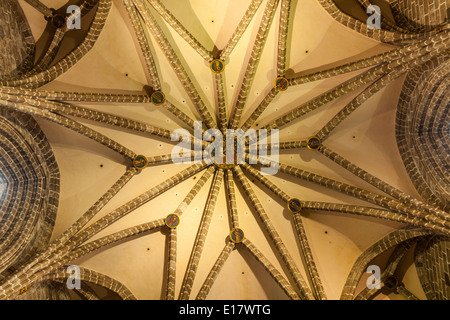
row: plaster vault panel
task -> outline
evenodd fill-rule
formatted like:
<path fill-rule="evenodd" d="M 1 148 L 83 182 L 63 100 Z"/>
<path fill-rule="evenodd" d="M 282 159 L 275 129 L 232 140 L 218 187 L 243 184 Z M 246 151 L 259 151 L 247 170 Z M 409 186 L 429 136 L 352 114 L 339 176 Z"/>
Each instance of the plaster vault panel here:
<path fill-rule="evenodd" d="M 392 51 L 409 44 L 381 42 L 350 28 L 331 15 L 321 0 L 278 1 L 242 112 L 241 126 L 273 91 L 273 80 L 280 75 L 277 66 L 278 55 L 281 3 L 290 5 L 287 42 L 285 77 L 292 79 Z M 108 245 L 63 264 L 76 265 L 116 280 L 138 299 L 165 300 L 168 286 L 167 269 L 176 265 L 173 295 L 177 299 L 184 289 L 183 279 L 191 264 L 190 260 L 214 179 L 222 170 L 217 169 L 183 211 L 180 225 L 176 230 L 176 262 L 170 262 L 168 248 L 172 231 L 164 226 Z M 125 4 L 134 2 L 114 0 L 100 34 L 91 49 L 66 71 L 36 89 L 45 92 L 88 92 L 145 96 L 144 86 L 154 87 L 155 82 L 148 69 Z M 397 105 L 406 75 L 401 74 L 367 99 L 328 135 L 323 143 L 329 149 L 412 198 L 421 199 L 405 168 L 396 141 L 396 121 Z M 53 150 L 60 173 L 59 204 L 51 240 L 56 241 L 128 170 L 133 169 L 129 159 L 105 146 L 43 117 L 35 115 Z M 357 260 L 377 241 L 410 224 L 397 221 L 336 211 L 305 209 L 301 213 L 301 221 L 326 299 L 340 299 Z M 194 0 L 190 1 L 165 0 L 160 2 L 205 49 L 219 54 L 232 36 L 248 8 L 257 1 Z M 242 244 L 236 244 L 211 286 L 206 299 L 287 299 L 292 298 Z M 146 1 L 138 1 L 146 5 L 165 36 L 210 114 L 219 118 L 216 84 L 208 62 Z M 232 226 L 226 169 L 220 186 L 191 290 L 190 299 L 195 299 L 222 251 L 230 243 L 229 236 Z M 285 201 L 244 170 L 253 191 L 289 254 L 303 279 L 309 279 L 308 263 L 303 256 L 292 212 L 287 209 Z M 221 75 L 227 120 L 232 117 L 249 62 L 254 58 L 253 47 L 269 0 L 262 2 L 226 61 L 226 69 Z M 283 115 L 368 70 L 368 66 L 296 85 L 277 95 L 254 122 L 252 128 L 261 128 Z M 251 242 L 289 284 L 295 289 L 293 277 L 271 238 L 248 194 L 233 169 L 237 213 L 240 227 Z M 206 171 L 201 171 L 191 176 L 86 240 L 84 244 L 132 227 L 161 219 L 176 210 Z M 76 101 L 73 105 L 153 125 L 171 132 L 180 128 L 193 129 L 165 108 L 152 104 L 148 97 L 142 104 L 125 101 L 102 102 Z M 321 152 L 310 150 L 304 146 L 280 151 L 280 163 L 359 187 L 374 194 L 381 194 L 379 189 L 350 172 Z M 83 229 L 87 229 L 116 209 L 191 166 L 191 164 L 154 163 L 136 174 L 98 213 Z M 202 115 L 183 86 L 168 57 L 147 25 L 143 24 L 165 98 L 177 109 L 192 119 L 200 120 Z M 175 143 L 163 137 L 156 137 L 66 113 L 67 119 L 72 119 L 126 147 L 138 155 L 152 157 L 170 154 Z M 344 108 L 368 88 L 366 83 L 280 128 L 280 141 L 302 141 L 317 134 Z M 267 179 L 289 196 L 313 203 L 330 203 L 366 207 L 371 205 L 361 199 L 280 171 Z M 404 286 L 417 298 L 426 298 L 411 253 L 402 268 Z M 25 1 L 19 0 L 36 42 L 47 32 L 42 14 Z M 397 292 L 383 291 L 376 299 L 405 299 Z M 385 267 L 391 250 L 369 261 Z M 49 9 L 66 6 L 65 1 L 41 0 Z M 79 42 L 77 32 L 86 34 L 90 27 L 83 25 L 82 30 L 70 30 L 73 41 Z M 363 273 L 357 289 L 362 291 L 368 274 Z M 445 28 L 442 42 L 449 47 L 448 32 Z M 93 20 L 94 10 L 86 19 Z M 438 231 L 448 236 L 448 229 Z M 102 0 L 100 5 L 110 2 Z"/>

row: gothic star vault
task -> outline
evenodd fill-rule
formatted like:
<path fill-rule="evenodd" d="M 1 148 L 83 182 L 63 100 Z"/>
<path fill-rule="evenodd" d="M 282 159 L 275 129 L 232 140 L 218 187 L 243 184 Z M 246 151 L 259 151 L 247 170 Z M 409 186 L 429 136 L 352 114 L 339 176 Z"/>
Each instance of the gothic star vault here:
<path fill-rule="evenodd" d="M 22 1 L 8 0 L 1 5 L 16 12 L 13 18 L 24 23 L 0 25 L 22 39 L 15 44 L 9 41 L 5 49 L 0 81 L 1 160 L 0 191 L 2 222 L 0 257 L 0 299 L 73 299 L 75 291 L 82 298 L 99 300 L 101 289 L 119 299 L 302 299 L 365 299 L 398 296 L 408 299 L 449 299 L 448 251 L 450 228 L 449 203 L 449 28 L 439 5 L 426 25 L 407 15 L 403 1 L 352 1 L 351 11 L 339 1 L 252 0 L 233 5 L 232 1 L 174 1 L 150 0 Z M 260 173 L 274 159 L 245 153 L 245 164 L 224 166 L 207 163 L 176 164 L 172 162 L 173 130 L 181 127 L 194 134 L 195 121 L 201 121 L 204 129 L 258 129 L 280 130 L 278 173 L 273 176 Z M 339 247 L 327 252 L 312 233 L 315 215 L 349 219 L 343 223 L 350 232 L 368 234 L 359 256 L 345 259 L 351 268 L 339 267 Z M 390 100 L 386 120 L 394 129 L 391 135 L 377 136 L 369 146 L 343 153 L 345 146 L 337 136 L 347 131 L 355 142 L 359 137 L 358 125 L 380 115 L 372 107 L 384 103 L 383 96 Z M 106 173 L 91 170 L 61 151 L 69 144 L 76 145 L 80 150 L 109 159 Z M 49 35 L 45 49 L 40 55 L 19 3 L 44 21 Z M 369 4 L 380 4 L 384 18 L 381 30 L 369 29 L 364 20 Z M 83 30 L 69 30 L 64 22 L 69 4 L 80 5 Z M 365 288 L 367 266 L 376 264 L 381 266 L 381 288 Z M 378 160 L 393 159 L 386 172 L 398 172 L 399 182 L 366 169 Z M 82 287 L 71 292 L 65 287 L 70 265 L 80 266 Z M 401 262 L 409 253 L 418 273 L 411 289 Z M 330 29 L 301 25 L 307 14 L 328 21 Z M 254 279 L 236 277 L 245 275 L 238 259 L 244 259 Z M 219 24 L 222 18 L 222 29 L 205 30 L 205 16 L 212 17 L 208 23 Z M 314 60 L 315 50 L 298 43 L 305 36 L 321 55 Z M 147 249 L 137 255 L 130 243 L 143 244 Z M 271 150 L 271 139 L 257 147 L 259 152 Z M 117 87 L 117 69 L 124 74 L 124 87 Z M 90 182 L 76 183 L 77 175 L 87 174 Z M 253 280 L 249 288 L 264 287 L 254 295 L 244 287 Z M 100 64 L 111 65 L 106 74 L 99 75 Z M 346 42 L 344 32 L 361 43 Z M 326 60 L 326 50 L 330 56 L 338 52 L 339 59 Z M 387 155 L 383 144 L 397 147 Z M 326 47 L 328 33 L 337 37 Z M 104 79 L 90 86 L 90 77 Z M 153 250 L 163 254 L 157 259 L 152 255 Z M 210 142 L 201 141 L 201 148 L 207 148 Z M 332 280 L 331 271 L 341 274 Z M 355 224 L 354 215 L 364 222 Z"/>

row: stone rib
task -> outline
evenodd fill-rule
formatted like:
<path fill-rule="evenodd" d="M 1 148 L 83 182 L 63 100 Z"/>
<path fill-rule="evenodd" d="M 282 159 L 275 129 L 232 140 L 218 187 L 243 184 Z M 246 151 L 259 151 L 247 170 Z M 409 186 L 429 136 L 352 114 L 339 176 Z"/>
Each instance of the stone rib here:
<path fill-rule="evenodd" d="M 341 295 L 341 300 L 349 300 L 353 299 L 356 288 L 362 275 L 365 271 L 369 263 L 376 257 L 382 253 L 399 244 L 410 239 L 430 234 L 430 231 L 422 229 L 400 229 L 392 232 L 378 241 L 363 252 L 358 258 L 354 264 L 348 276 Z"/>
<path fill-rule="evenodd" d="M 176 214 L 181 215 L 182 215 L 187 206 L 190 204 L 195 197 L 200 191 L 212 175 L 214 172 L 214 167 L 210 166 L 201 177 L 190 191 L 175 211 Z"/>
<path fill-rule="evenodd" d="M 196 174 L 201 171 L 206 167 L 206 164 L 196 164 L 191 166 L 159 184 L 143 194 L 105 216 L 76 236 L 72 241 L 76 242 L 85 241 L 102 230 L 131 212 L 142 206 L 151 200 L 170 189 L 176 185 Z"/>
<path fill-rule="evenodd" d="M 228 204 L 228 212 L 230 216 L 231 220 L 232 228 L 239 228 L 239 221 L 238 217 L 237 204 L 235 190 L 235 186 L 233 176 L 233 174 L 231 170 L 227 170 L 225 175 L 227 196 Z"/>
<path fill-rule="evenodd" d="M 67 230 L 59 237 L 49 245 L 47 249 L 38 255 L 24 266 L 16 275 L 17 278 L 22 278 L 24 274 L 31 274 L 37 271 L 42 261 L 51 260 L 52 256 L 61 256 L 62 254 L 61 248 L 64 248 L 68 240 L 85 226 L 130 180 L 135 174 L 137 170 L 133 168 L 129 168 L 118 180 L 102 197 Z"/>
<path fill-rule="evenodd" d="M 286 279 L 282 275 L 267 259 L 253 244 L 249 239 L 245 238 L 241 241 L 244 246 L 255 258 L 264 268 L 290 299 L 295 300 L 299 300 L 301 299 Z"/>
<path fill-rule="evenodd" d="M 227 127 L 227 118 L 226 101 L 224 87 L 224 79 L 223 73 L 219 74 L 214 74 L 214 77 L 217 95 L 218 119 L 219 129 L 224 133 Z"/>
<path fill-rule="evenodd" d="M 96 284 L 103 287 L 111 290 L 116 293 L 124 300 L 136 300 L 136 298 L 128 288 L 121 283 L 114 279 L 108 276 L 86 268 L 80 267 L 81 274 L 80 275 L 80 280 Z M 71 275 L 66 272 L 66 268 L 60 268 L 53 273 L 43 278 L 42 281 L 48 280 L 59 279 L 68 279 Z"/>
<path fill-rule="evenodd" d="M 39 73 L 47 70 L 50 65 L 56 56 L 59 50 L 65 35 L 67 31 L 63 28 L 56 30 L 52 40 L 45 54 L 42 58 L 34 67 L 31 71 L 26 73 L 23 77 L 28 77 Z"/>
<path fill-rule="evenodd" d="M 271 90 L 266 96 L 263 100 L 258 106 L 251 114 L 250 116 L 242 126 L 241 129 L 244 131 L 248 130 L 258 119 L 260 116 L 266 109 L 273 100 L 279 93 L 275 88 L 272 88 Z"/>
<path fill-rule="evenodd" d="M 204 282 L 195 300 L 206 300 L 208 294 L 217 277 L 232 251 L 235 247 L 235 243 L 228 241 L 212 268 Z"/>
<path fill-rule="evenodd" d="M 448 214 L 408 195 L 398 189 L 393 187 L 380 179 L 374 176 L 347 160 L 330 149 L 324 146 L 323 146 L 318 150 L 327 157 L 352 173 L 363 180 L 376 187 L 387 194 L 403 202 L 413 206 L 417 209 L 425 210 L 429 213 L 438 215 L 445 220 L 449 220 Z"/>
<path fill-rule="evenodd" d="M 192 128 L 196 127 L 195 126 L 194 120 L 168 101 L 167 101 L 161 106 L 163 107 L 175 116 L 183 123 L 187 125 L 188 127 Z"/>
<path fill-rule="evenodd" d="M 56 263 L 61 264 L 67 263 L 76 259 L 83 256 L 93 252 L 101 248 L 118 242 L 131 237 L 153 230 L 164 227 L 165 225 L 165 219 L 161 219 L 150 222 L 142 224 L 128 228 L 88 243 L 79 247 L 72 251 L 61 260 Z"/>
<path fill-rule="evenodd" d="M 265 42 L 267 38 L 269 29 L 275 13 L 279 0 L 269 0 L 265 9 L 264 13 L 258 32 L 244 76 L 237 100 L 236 104 L 230 119 L 229 126 L 230 129 L 236 129 L 239 125 L 241 118 L 248 96 L 251 86 L 253 82 Z"/>
<path fill-rule="evenodd" d="M 189 299 L 199 263 L 211 221 L 218 195 L 223 179 L 223 170 L 216 170 L 206 204 L 205 208 L 196 237 L 189 261 L 183 281 L 179 298 L 181 300 L 185 300 Z"/>
<path fill-rule="evenodd" d="M 23 104 L 27 104 L 60 114 L 64 114 L 69 116 L 73 116 L 84 119 L 95 121 L 109 125 L 122 128 L 133 131 L 154 135 L 171 140 L 172 139 L 172 135 L 171 131 L 163 129 L 147 124 L 111 114 L 97 111 L 82 107 L 60 103 L 59 102 L 49 101 L 39 98 L 6 95 L 2 93 L 0 88 L 0 97 L 5 97 L 8 101 L 17 102 Z"/>
<path fill-rule="evenodd" d="M 409 217 L 399 213 L 392 211 L 368 207 L 351 205 L 334 203 L 330 203 L 311 201 L 306 201 L 302 204 L 304 209 L 321 211 L 336 212 L 368 216 L 408 224 L 416 227 L 420 227 L 446 234 L 449 234 L 450 231 L 448 227 L 444 227 L 437 223 L 426 222 L 422 217 Z"/>
<path fill-rule="evenodd" d="M 13 95 L 26 96 L 43 99 L 51 101 L 68 101 L 87 102 L 110 103 L 150 103 L 151 101 L 149 95 L 137 94 L 126 94 L 104 93 L 87 93 L 77 92 L 55 91 L 44 91 L 32 89 L 25 89 L 9 87 L 0 87 L 0 92 Z"/>
<path fill-rule="evenodd" d="M 33 7 L 44 15 L 44 17 L 48 17 L 52 16 L 52 11 L 44 4 L 41 1 L 37 0 L 24 0 Z"/>
<path fill-rule="evenodd" d="M 173 49 L 152 15 L 148 7 L 144 6 L 143 0 L 134 0 L 134 2 L 145 22 L 151 31 L 165 55 L 194 105 L 208 128 L 216 128 L 215 122 L 208 110 L 205 104 L 198 93 Z"/>
<path fill-rule="evenodd" d="M 348 104 L 331 120 L 321 129 L 317 135 L 321 140 L 325 140 L 331 132 L 334 129 L 354 111 L 368 99 L 383 88 L 392 81 L 396 79 L 419 64 L 421 64 L 444 52 L 450 45 L 441 44 L 440 47 L 437 43 L 436 49 L 428 54 L 418 57 L 413 54 L 412 53 L 413 59 L 407 57 L 396 61 L 401 61 L 402 66 L 388 73 L 372 84 L 367 88 Z M 416 53 L 417 55 L 428 51 L 431 48 L 424 48 Z"/>
<path fill-rule="evenodd" d="M 177 232 L 176 228 L 174 229 L 170 229 L 168 237 L 168 263 L 166 279 L 167 279 L 166 295 L 165 296 L 166 300 L 174 300 L 175 298 L 176 269 L 177 247 Z"/>
<path fill-rule="evenodd" d="M 412 61 L 422 55 L 426 55 L 427 49 L 437 44 L 435 43 L 443 43 L 443 37 L 429 39 L 423 42 L 423 47 L 420 49 L 392 61 L 372 68 L 324 93 L 303 104 L 291 111 L 272 121 L 263 127 L 263 129 L 268 129 L 279 128 L 288 124 L 293 121 L 310 112 L 338 98 L 355 90 L 363 85 L 370 83 L 399 66 L 408 62 Z"/>
<path fill-rule="evenodd" d="M 300 245 L 300 251 L 306 262 L 307 271 L 310 277 L 313 286 L 312 286 L 315 297 L 320 300 L 327 299 L 313 258 L 312 252 L 310 248 L 301 218 L 300 214 L 293 214 L 293 218 L 294 226 L 296 230 Z M 279 188 L 267 178 L 260 173 L 260 172 L 249 165 L 244 163 L 243 168 L 281 199 L 281 200 L 286 203 L 293 198 L 287 194 Z"/>
<path fill-rule="evenodd" d="M 252 0 L 250 5 L 232 36 L 222 51 L 220 57 L 221 60 L 226 61 L 236 46 L 242 36 L 246 30 L 251 21 L 255 15 L 263 0 Z"/>
<path fill-rule="evenodd" d="M 153 7 L 170 26 L 191 46 L 202 58 L 209 62 L 213 59 L 212 53 L 205 48 L 178 20 L 172 13 L 168 11 L 166 7 L 158 0 L 147 0 Z"/>
<path fill-rule="evenodd" d="M 375 193 L 332 179 L 328 178 L 309 172 L 287 165 L 279 163 L 279 171 L 323 186 L 331 189 L 363 200 L 369 202 L 396 212 L 402 213 L 408 217 L 415 216 L 431 223 L 437 226 L 438 225 L 449 228 L 448 222 L 430 214 L 424 215 L 419 211 L 405 206 L 397 200 Z M 270 165 L 270 161 L 262 158 L 257 158 L 253 156 L 246 155 L 247 159 L 252 158 L 253 162 L 258 162 L 263 165 Z"/>
<path fill-rule="evenodd" d="M 147 37 L 137 10 L 133 4 L 131 0 L 123 0 L 124 5 L 126 9 L 130 20 L 136 35 L 141 51 L 143 55 L 147 70 L 151 80 L 152 84 L 154 90 L 161 90 L 161 85 L 159 77 L 157 68 L 154 60 L 150 46 L 150 42 Z"/>
<path fill-rule="evenodd" d="M 289 271 L 301 293 L 302 298 L 309 300 L 314 299 L 312 293 L 300 273 L 288 251 L 274 227 L 256 195 L 250 185 L 241 168 L 239 166 L 232 169 L 233 170 L 245 191 L 263 224 L 265 229 L 268 233 L 282 259 Z"/>
<path fill-rule="evenodd" d="M 278 52 L 277 65 L 278 75 L 282 76 L 285 74 L 287 66 L 286 67 L 287 53 L 287 45 L 289 26 L 289 22 L 291 6 L 291 0 L 281 0 L 280 23 L 279 27 L 278 40 Z"/>
<path fill-rule="evenodd" d="M 107 147 L 129 159 L 133 159 L 135 157 L 135 153 L 127 148 L 98 132 L 73 120 L 48 111 L 49 110 L 40 109 L 33 106 L 33 102 L 28 105 L 11 102 L 14 98 L 14 96 L 9 96 L 4 94 L 0 94 L 0 97 L 8 99 L 9 100 L 0 100 L 0 103 L 4 105 L 26 113 L 31 115 L 40 117 L 44 119 L 55 123 L 72 130 Z"/>
<path fill-rule="evenodd" d="M 16 87 L 17 86 L 31 88 L 39 87 L 52 81 L 64 73 L 79 61 L 87 53 L 91 50 L 98 38 L 103 28 L 112 5 L 112 0 L 99 0 L 99 3 L 96 14 L 87 34 L 83 42 L 74 50 L 49 69 L 38 74 L 23 79 L 10 81 L 0 81 L 1 85 Z"/>

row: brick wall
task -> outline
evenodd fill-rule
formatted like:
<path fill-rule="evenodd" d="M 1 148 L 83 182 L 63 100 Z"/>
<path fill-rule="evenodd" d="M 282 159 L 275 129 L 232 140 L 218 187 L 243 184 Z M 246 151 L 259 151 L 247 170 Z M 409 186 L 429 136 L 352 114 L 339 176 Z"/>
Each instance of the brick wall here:
<path fill-rule="evenodd" d="M 409 29 L 419 29 L 422 27 L 434 27 L 443 24 L 448 18 L 448 9 L 450 6 L 450 0 L 391 0 L 390 3 L 397 20 L 404 20 L 402 24 L 407 24 Z"/>
<path fill-rule="evenodd" d="M 14 77 L 30 69 L 34 61 L 35 41 L 32 35 L 30 28 L 22 10 L 17 0 L 2 0 L 0 3 L 0 78 L 7 78 Z"/>

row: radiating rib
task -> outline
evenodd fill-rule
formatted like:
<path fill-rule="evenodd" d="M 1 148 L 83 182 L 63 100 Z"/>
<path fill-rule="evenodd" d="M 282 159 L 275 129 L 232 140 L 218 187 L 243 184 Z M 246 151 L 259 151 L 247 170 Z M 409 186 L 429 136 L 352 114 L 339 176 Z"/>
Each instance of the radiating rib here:
<path fill-rule="evenodd" d="M 275 13 L 279 0 L 269 0 L 266 7 L 251 54 L 244 76 L 235 107 L 231 116 L 229 124 L 229 129 L 236 129 L 239 125 L 241 118 L 250 90 L 262 52 L 263 47 L 267 38 L 269 29 Z"/>
<path fill-rule="evenodd" d="M 231 170 L 227 170 L 225 175 L 226 187 L 226 191 L 228 207 L 228 211 L 231 219 L 232 228 L 231 229 L 235 228 L 239 228 L 239 222 L 238 215 L 236 198 L 234 181 L 233 176 L 233 174 Z"/>
<path fill-rule="evenodd" d="M 244 174 L 238 165 L 233 170 L 256 211 L 261 221 L 263 222 L 265 229 L 268 233 L 283 261 L 288 269 L 298 288 L 300 289 L 302 298 L 310 300 L 314 299 L 312 293 L 299 271 L 278 233 L 275 229 L 253 190 Z"/>
<path fill-rule="evenodd" d="M 190 128 L 194 128 L 195 126 L 194 120 L 168 101 L 166 100 L 162 105 L 162 107 L 169 111 L 171 113 L 179 119 L 182 123 L 186 124 L 186 126 Z"/>
<path fill-rule="evenodd" d="M 368 99 L 383 88 L 388 84 L 416 66 L 425 62 L 442 53 L 447 49 L 450 48 L 450 45 L 446 45 L 438 42 L 432 53 L 423 55 L 412 60 L 408 57 L 404 63 L 398 68 L 388 73 L 372 84 L 367 88 L 348 104 L 316 134 L 322 141 L 326 139 L 333 129 L 334 129 L 354 111 Z M 428 50 L 423 49 L 419 51 L 421 53 Z"/>
<path fill-rule="evenodd" d="M 372 175 L 366 171 L 355 165 L 341 156 L 334 152 L 330 149 L 324 146 L 323 146 L 318 150 L 327 157 L 352 173 L 370 184 L 376 187 L 387 194 L 403 202 L 413 206 L 417 209 L 420 209 L 439 216 L 445 220 L 449 220 L 450 219 L 448 214 L 421 201 L 408 195 L 378 178 Z"/>
<path fill-rule="evenodd" d="M 30 105 L 12 102 L 14 96 L 9 96 L 7 100 L 0 100 L 0 104 L 4 105 L 31 115 L 36 116 L 55 123 L 72 130 L 82 135 L 99 143 L 129 159 L 133 159 L 136 155 L 134 152 L 123 146 L 115 141 L 96 131 L 73 120 L 48 111 L 49 110 L 40 109 Z M 2 98 L 8 95 L 0 94 L 1 99 Z"/>
<path fill-rule="evenodd" d="M 189 205 L 194 198 L 200 191 L 205 184 L 209 179 L 214 172 L 214 167 L 210 166 L 201 177 L 190 191 L 188 194 L 175 211 L 176 214 L 181 215 L 182 215 L 187 206 Z"/>
<path fill-rule="evenodd" d="M 174 300 L 175 298 L 176 271 L 177 246 L 177 228 L 172 228 L 174 229 L 170 229 L 168 237 L 168 256 L 167 277 L 166 275 L 167 281 L 166 294 L 165 296 L 166 300 Z"/>
<path fill-rule="evenodd" d="M 227 259 L 235 247 L 235 243 L 228 241 L 212 268 L 204 282 L 195 300 L 205 300 L 220 271 L 224 265 Z"/>
<path fill-rule="evenodd" d="M 167 39 L 155 20 L 150 11 L 144 4 L 142 0 L 133 0 L 144 20 L 146 24 L 150 29 L 176 74 L 203 120 L 208 128 L 216 128 L 215 122 L 194 86 L 177 56 Z"/>
<path fill-rule="evenodd" d="M 121 218 L 145 204 L 173 187 L 205 169 L 206 164 L 195 164 L 183 170 L 177 174 L 159 184 L 140 196 L 132 200 L 100 219 L 77 235 L 71 241 L 79 243 L 88 239 Z"/>
<path fill-rule="evenodd" d="M 305 140 L 297 141 L 283 141 L 276 144 L 269 143 L 267 144 L 258 144 L 258 151 L 261 152 L 265 152 L 269 151 L 273 148 L 275 148 L 279 150 L 283 150 L 300 149 L 307 148 L 307 143 L 306 138 Z"/>
<path fill-rule="evenodd" d="M 135 33 L 142 53 L 146 64 L 147 71 L 150 77 L 152 84 L 153 90 L 161 90 L 161 85 L 157 69 L 152 53 L 149 43 L 150 43 L 147 37 L 140 18 L 136 9 L 131 0 L 123 0 L 126 9 Z"/>
<path fill-rule="evenodd" d="M 78 296 L 79 296 L 84 300 L 89 300 L 91 301 L 96 300 L 100 300 L 100 298 L 94 290 L 88 285 L 85 282 L 81 281 L 80 288 L 75 288 L 74 290 Z M 58 281 L 61 283 L 65 283 L 65 281 L 63 280 Z"/>
<path fill-rule="evenodd" d="M 138 171 L 132 167 L 125 172 L 118 180 L 99 200 L 70 227 L 60 236 L 55 240 L 42 252 L 29 262 L 17 273 L 17 277 L 19 277 L 23 274 L 28 272 L 31 274 L 33 270 L 38 270 L 34 266 L 40 262 L 49 258 L 56 250 L 60 248 L 74 235 L 78 232 L 107 204 L 131 179 Z"/>
<path fill-rule="evenodd" d="M 264 268 L 290 299 L 295 300 L 300 300 L 300 298 L 292 287 L 286 279 L 282 275 L 265 257 L 253 244 L 248 238 L 244 238 L 242 243 L 245 247 L 256 259 Z"/>
<path fill-rule="evenodd" d="M 105 246 L 110 245 L 131 237 L 153 230 L 164 227 L 165 225 L 165 219 L 159 219 L 154 221 L 134 226 L 114 233 L 83 245 L 78 247 L 72 251 L 62 259 L 57 262 L 59 264 L 64 264 L 83 256 L 93 252 Z"/>
<path fill-rule="evenodd" d="M 439 46 L 443 46 L 444 41 L 442 37 L 429 40 L 426 42 L 424 47 L 390 62 L 375 67 L 361 74 L 350 79 L 330 90 L 307 102 L 284 115 L 272 121 L 268 124 L 261 128 L 266 129 L 279 128 L 288 124 L 306 114 L 336 99 L 357 89 L 363 85 L 368 84 L 396 68 L 421 56 L 423 56 L 434 47 Z"/>
<path fill-rule="evenodd" d="M 222 51 L 220 57 L 221 60 L 226 61 L 229 57 L 232 52 L 245 31 L 250 23 L 252 19 L 255 15 L 263 0 L 252 0 L 250 5 L 232 36 Z"/>
<path fill-rule="evenodd" d="M 346 213 L 372 217 L 387 220 L 398 222 L 424 228 L 445 234 L 450 234 L 450 227 L 444 227 L 439 223 L 428 222 L 423 218 L 416 216 L 407 216 L 403 214 L 388 210 L 379 209 L 370 207 L 333 203 L 331 203 L 312 201 L 303 201 L 303 207 L 304 209 L 321 211 Z"/>
<path fill-rule="evenodd" d="M 15 95 L 28 96 L 47 100 L 62 101 L 93 102 L 106 103 L 150 103 L 151 101 L 150 96 L 139 93 L 133 94 L 100 93 L 69 92 L 63 91 L 50 91 L 31 89 L 26 89 L 10 87 L 0 86 L 0 92 L 3 93 Z"/>
<path fill-rule="evenodd" d="M 294 213 L 293 216 L 294 226 L 299 240 L 301 253 L 305 260 L 307 268 L 306 269 L 311 280 L 313 292 L 315 296 L 319 300 L 327 300 L 326 294 L 323 287 L 318 270 L 313 257 L 311 248 L 310 248 L 305 229 L 302 220 L 300 213 Z"/>
<path fill-rule="evenodd" d="M 279 91 L 274 88 L 271 89 L 271 90 L 263 100 L 258 106 L 251 114 L 249 118 L 246 121 L 241 127 L 242 130 L 245 131 L 249 129 L 257 120 L 260 116 L 266 109 L 276 96 L 278 95 Z"/>
<path fill-rule="evenodd" d="M 205 207 L 204 211 L 196 237 L 187 268 L 185 274 L 182 285 L 179 298 L 181 300 L 188 300 L 191 293 L 193 284 L 204 245 L 211 221 L 217 199 L 218 194 L 223 181 L 223 170 L 216 170 L 208 198 Z"/>
<path fill-rule="evenodd" d="M 168 130 L 155 127 L 151 125 L 133 120 L 107 113 L 93 110 L 87 108 L 71 105 L 69 105 L 53 101 L 49 101 L 39 98 L 32 98 L 27 96 L 7 95 L 1 92 L 2 88 L 0 86 L 0 98 L 3 97 L 9 101 L 25 104 L 24 103 L 41 108 L 41 109 L 51 111 L 60 114 L 64 114 L 69 116 L 73 116 L 106 124 L 110 126 L 114 126 L 141 133 L 149 134 L 161 137 L 172 141 L 172 132 Z M 206 146 L 207 142 L 201 140 L 202 146 Z"/>
<path fill-rule="evenodd" d="M 170 26 L 191 46 L 202 58 L 209 62 L 213 59 L 212 53 L 205 48 L 177 19 L 172 13 L 168 11 L 166 7 L 158 0 L 147 0 L 153 7 Z"/>
<path fill-rule="evenodd" d="M 278 41 L 278 50 L 277 65 L 278 75 L 282 76 L 286 73 L 287 48 L 289 25 L 289 21 L 291 5 L 291 0 L 281 0 L 280 22 L 279 26 Z"/>
<path fill-rule="evenodd" d="M 0 290 L 0 299 L 3 293 L 13 295 L 19 290 L 14 290 L 15 286 L 23 287 L 32 284 L 43 276 L 51 272 L 66 260 L 63 259 L 72 249 L 88 240 L 101 231 L 112 224 L 156 197 L 160 195 L 176 185 L 204 169 L 207 164 L 196 164 L 184 170 L 149 190 L 149 191 L 134 199 L 103 217 L 71 238 L 69 242 L 59 248 L 51 258 L 41 262 L 33 267 L 33 272 L 28 274 L 24 274 L 20 277 L 15 276 L 14 279 L 7 279 Z"/>
<path fill-rule="evenodd" d="M 290 196 L 264 176 L 256 169 L 246 163 L 245 162 L 242 166 L 242 167 L 265 186 L 277 196 L 284 202 L 286 203 L 293 198 Z"/>
<path fill-rule="evenodd" d="M 294 77 L 289 79 L 290 86 L 294 86 L 306 83 L 325 79 L 339 75 L 360 70 L 366 68 L 381 64 L 390 61 L 395 60 L 428 44 L 430 44 L 430 40 L 426 38 L 426 40 L 403 46 L 397 49 L 386 52 L 370 57 L 362 59 L 326 70 Z"/>
<path fill-rule="evenodd" d="M 313 291 L 316 297 L 320 300 L 326 299 L 326 297 L 313 257 L 307 238 L 301 218 L 300 214 L 293 214 L 294 227 L 296 228 L 297 233 L 300 245 L 300 251 L 306 262 L 306 267 L 312 283 Z M 284 202 L 287 204 L 293 197 L 290 196 L 283 191 L 279 188 L 267 178 L 260 173 L 259 171 L 247 164 L 244 164 L 243 167 L 248 172 L 276 195 Z"/>
<path fill-rule="evenodd" d="M 219 129 L 224 133 L 227 127 L 227 118 L 226 101 L 224 88 L 223 77 L 224 77 L 223 73 L 219 74 L 214 74 L 215 84 L 217 95 L 218 118 Z"/>
<path fill-rule="evenodd" d="M 446 221 L 431 214 L 426 214 L 413 208 L 407 207 L 404 204 L 397 200 L 375 193 L 332 179 L 328 178 L 287 165 L 280 163 L 278 164 L 279 171 L 329 188 L 336 191 L 346 194 L 391 210 L 404 214 L 408 217 L 416 216 L 418 218 L 436 225 L 440 225 L 449 228 L 450 224 Z M 252 156 L 246 155 L 248 161 L 251 157 L 253 163 L 258 162 L 263 165 L 270 165 L 270 160 L 259 157 L 259 158 Z"/>

